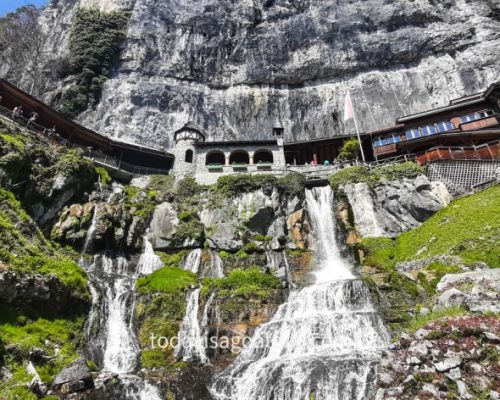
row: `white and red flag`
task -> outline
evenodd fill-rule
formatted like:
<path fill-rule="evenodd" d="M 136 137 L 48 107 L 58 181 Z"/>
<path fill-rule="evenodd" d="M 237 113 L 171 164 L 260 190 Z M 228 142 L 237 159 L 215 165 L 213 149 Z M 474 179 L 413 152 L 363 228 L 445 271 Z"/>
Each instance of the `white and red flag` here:
<path fill-rule="evenodd" d="M 354 117 L 353 110 L 352 102 L 351 100 L 350 93 L 351 92 L 347 91 L 345 99 L 344 121 L 345 122 Z"/>

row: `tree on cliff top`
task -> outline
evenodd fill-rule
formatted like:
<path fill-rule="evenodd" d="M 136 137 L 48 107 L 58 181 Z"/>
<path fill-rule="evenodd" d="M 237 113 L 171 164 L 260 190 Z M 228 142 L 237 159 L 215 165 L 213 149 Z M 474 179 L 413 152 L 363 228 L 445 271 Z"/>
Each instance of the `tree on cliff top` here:
<path fill-rule="evenodd" d="M 22 7 L 0 19 L 0 76 L 8 80 L 12 83 L 35 95 L 41 95 L 47 78 L 44 70 L 44 66 L 47 62 L 48 55 L 44 52 L 43 48 L 46 37 L 37 21 L 40 15 L 40 9 L 32 5 L 28 5 Z"/>

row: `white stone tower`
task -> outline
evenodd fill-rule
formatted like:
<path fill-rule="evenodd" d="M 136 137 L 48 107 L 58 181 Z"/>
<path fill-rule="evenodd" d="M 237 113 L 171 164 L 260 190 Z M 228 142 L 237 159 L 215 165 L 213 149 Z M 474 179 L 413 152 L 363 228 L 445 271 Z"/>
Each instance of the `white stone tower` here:
<path fill-rule="evenodd" d="M 175 157 L 173 169 L 176 179 L 181 179 L 187 176 L 194 176 L 196 172 L 196 159 L 197 155 L 195 143 L 205 141 L 205 135 L 202 130 L 202 129 L 190 121 L 174 133 L 174 139 L 175 143 L 173 152 Z"/>

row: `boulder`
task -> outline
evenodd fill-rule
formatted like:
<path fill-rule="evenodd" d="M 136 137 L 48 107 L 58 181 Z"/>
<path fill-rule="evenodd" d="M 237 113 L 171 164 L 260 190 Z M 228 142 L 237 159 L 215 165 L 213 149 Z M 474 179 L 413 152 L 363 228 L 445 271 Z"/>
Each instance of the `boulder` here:
<path fill-rule="evenodd" d="M 500 269 L 485 269 L 465 273 L 445 275 L 437 285 L 437 289 L 438 293 L 442 293 L 438 298 L 437 303 L 438 307 L 446 307 L 446 304 L 466 306 L 470 311 L 479 313 L 486 312 L 500 312 Z"/>
<path fill-rule="evenodd" d="M 453 356 L 453 357 L 446 358 L 442 361 L 434 364 L 435 369 L 439 372 L 445 372 L 460 366 L 462 362 L 461 358 L 457 356 Z"/>
<path fill-rule="evenodd" d="M 438 297 L 435 308 L 438 309 L 442 309 L 454 307 L 458 307 L 463 305 L 466 299 L 466 295 L 456 288 L 453 288 L 446 291 Z"/>
<path fill-rule="evenodd" d="M 62 370 L 53 380 L 52 387 L 56 390 L 67 394 L 94 388 L 93 380 L 90 368 L 88 367 L 85 358 L 79 358 L 71 363 L 68 367 Z"/>
<path fill-rule="evenodd" d="M 172 204 L 168 202 L 164 202 L 155 208 L 149 228 L 150 231 L 149 238 L 154 248 L 157 249 L 168 248 L 170 244 L 170 240 L 175 232 L 177 227 L 179 224 L 179 220 L 177 216 L 177 211 Z"/>

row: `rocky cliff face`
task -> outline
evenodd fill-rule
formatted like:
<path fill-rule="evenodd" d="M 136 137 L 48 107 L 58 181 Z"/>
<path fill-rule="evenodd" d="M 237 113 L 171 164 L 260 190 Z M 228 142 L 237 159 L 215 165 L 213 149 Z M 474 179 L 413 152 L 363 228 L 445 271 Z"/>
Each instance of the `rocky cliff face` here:
<path fill-rule="evenodd" d="M 393 124 L 395 117 L 443 105 L 451 98 L 481 90 L 498 78 L 500 31 L 499 6 L 495 0 L 397 1 L 260 0 L 242 1 L 212 0 L 53 0 L 45 11 L 41 22 L 49 32 L 48 50 L 64 56 L 74 10 L 80 6 L 96 6 L 103 10 L 124 9 L 132 13 L 119 64 L 112 77 L 104 86 L 101 101 L 96 108 L 81 115 L 81 121 L 105 134 L 160 146 L 169 146 L 173 132 L 189 120 L 193 120 L 209 132 L 211 139 L 268 138 L 277 124 L 283 124 L 287 140 L 314 138 L 352 132 L 353 126 L 343 124 L 343 101 L 346 91 L 350 88 L 361 130 L 368 130 Z M 45 99 L 50 101 L 62 86 L 56 84 Z"/>

